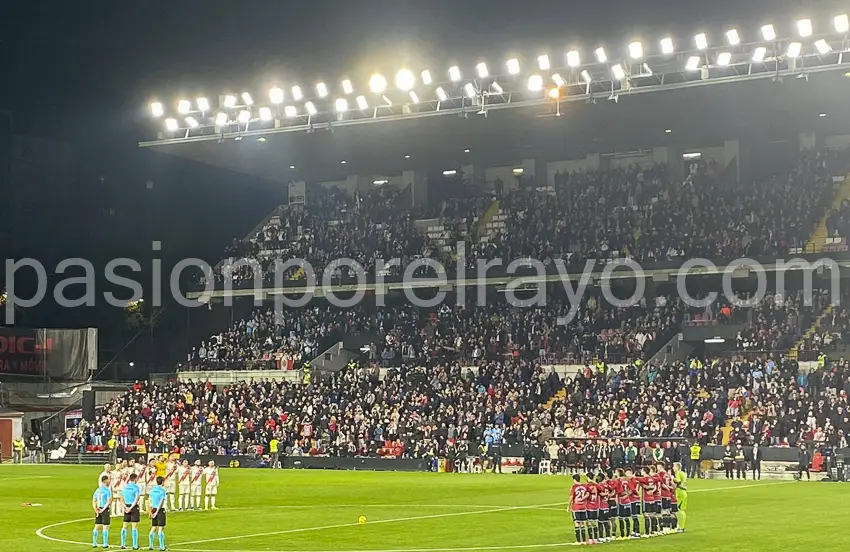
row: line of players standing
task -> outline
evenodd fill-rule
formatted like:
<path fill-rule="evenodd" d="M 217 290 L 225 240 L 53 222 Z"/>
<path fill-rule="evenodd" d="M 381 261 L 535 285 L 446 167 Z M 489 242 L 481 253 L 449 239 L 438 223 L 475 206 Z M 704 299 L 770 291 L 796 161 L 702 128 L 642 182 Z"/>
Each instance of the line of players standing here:
<path fill-rule="evenodd" d="M 586 482 L 582 483 L 580 475 L 573 475 L 574 481 L 570 494 L 570 508 L 574 521 L 576 541 L 590 544 L 620 540 L 650 537 L 684 531 L 687 502 L 687 476 L 679 463 L 674 463 L 670 472 L 663 462 L 634 470 L 629 468 L 586 474 Z M 640 531 L 639 516 L 644 519 L 644 532 Z"/>
<path fill-rule="evenodd" d="M 191 467 L 187 460 L 180 462 L 173 458 L 151 458 L 147 464 L 133 459 L 119 461 L 114 468 L 109 464 L 104 465 L 104 469 L 98 477 L 98 482 L 105 476 L 109 478 L 109 486 L 114 496 L 121 496 L 121 491 L 129 482 L 131 474 L 135 474 L 140 491 L 140 507 L 144 509 L 145 503 L 159 476 L 163 477 L 168 500 L 167 509 L 171 511 L 181 511 L 200 510 L 203 498 L 204 509 L 217 509 L 216 500 L 219 483 L 219 472 L 213 461 L 203 468 L 199 459 Z M 112 504 L 112 516 L 122 515 L 120 500 L 114 500 Z"/>

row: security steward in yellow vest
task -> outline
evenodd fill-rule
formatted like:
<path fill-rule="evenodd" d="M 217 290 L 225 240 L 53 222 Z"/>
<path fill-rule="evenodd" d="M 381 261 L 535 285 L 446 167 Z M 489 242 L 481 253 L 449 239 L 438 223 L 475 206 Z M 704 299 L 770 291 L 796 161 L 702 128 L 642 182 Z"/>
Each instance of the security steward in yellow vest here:
<path fill-rule="evenodd" d="M 692 479 L 699 477 L 702 477 L 700 466 L 701 448 L 698 442 L 694 442 L 690 448 L 689 452 L 688 477 Z"/>
<path fill-rule="evenodd" d="M 23 439 L 19 438 L 13 440 L 12 446 L 13 450 L 13 463 L 21 464 L 23 457 L 24 443 Z"/>

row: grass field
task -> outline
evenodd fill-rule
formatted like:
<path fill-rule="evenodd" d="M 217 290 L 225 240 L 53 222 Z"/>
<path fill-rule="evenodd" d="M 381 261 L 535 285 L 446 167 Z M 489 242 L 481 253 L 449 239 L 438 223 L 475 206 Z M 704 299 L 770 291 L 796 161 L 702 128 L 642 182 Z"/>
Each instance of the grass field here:
<path fill-rule="evenodd" d="M 574 539 L 572 525 L 565 508 L 569 486 L 569 478 L 545 476 L 250 470 L 222 470 L 217 511 L 169 513 L 166 545 L 174 551 L 324 551 L 425 552 L 568 549 Z M 714 551 L 795 550 L 846 551 L 849 547 L 845 529 L 850 510 L 850 484 L 691 481 L 686 533 L 643 540 L 608 543 L 600 546 L 627 550 Z M 78 551 L 91 546 L 92 516 L 90 502 L 99 468 L 75 466 L 4 466 L 0 466 L 0 552 Z M 143 518 L 140 528 L 140 544 L 146 549 L 149 522 Z M 120 523 L 113 521 L 109 544 L 118 547 Z M 368 517 L 365 526 L 356 523 L 360 515 Z M 24 507 L 22 503 L 39 503 L 38 507 Z"/>

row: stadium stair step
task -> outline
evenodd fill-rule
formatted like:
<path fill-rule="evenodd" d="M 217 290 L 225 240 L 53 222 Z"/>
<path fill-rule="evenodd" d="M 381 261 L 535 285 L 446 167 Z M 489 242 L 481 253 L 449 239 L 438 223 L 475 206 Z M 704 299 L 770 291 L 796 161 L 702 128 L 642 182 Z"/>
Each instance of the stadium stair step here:
<path fill-rule="evenodd" d="M 566 391 L 564 388 L 560 388 L 545 404 L 544 407 L 547 411 L 551 409 L 555 402 L 564 400 L 566 396 Z"/>
<path fill-rule="evenodd" d="M 797 360 L 798 358 L 800 348 L 802 347 L 806 340 L 810 339 L 818 330 L 825 319 L 832 314 L 834 307 L 835 306 L 830 304 L 816 320 L 811 325 L 801 337 L 789 351 L 788 358 L 792 360 Z"/>
<path fill-rule="evenodd" d="M 837 192 L 830 207 L 824 215 L 805 246 L 804 252 L 809 253 L 813 252 L 818 253 L 822 253 L 827 237 L 827 219 L 831 210 L 839 209 L 842 203 L 846 199 L 850 199 L 850 175 L 846 175 Z"/>
<path fill-rule="evenodd" d="M 499 212 L 500 206 L 500 201 L 495 198 L 476 223 L 471 233 L 477 241 L 480 238 L 487 226 L 492 220 L 495 215 Z"/>

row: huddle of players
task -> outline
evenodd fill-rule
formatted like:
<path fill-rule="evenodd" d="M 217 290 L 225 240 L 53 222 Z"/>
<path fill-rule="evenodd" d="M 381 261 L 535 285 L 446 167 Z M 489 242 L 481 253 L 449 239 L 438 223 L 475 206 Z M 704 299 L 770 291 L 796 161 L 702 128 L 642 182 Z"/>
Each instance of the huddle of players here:
<path fill-rule="evenodd" d="M 570 508 L 574 521 L 576 541 L 591 544 L 616 540 L 643 538 L 684 531 L 685 511 L 687 504 L 687 478 L 679 463 L 674 464 L 672 472 L 668 472 L 663 462 L 643 469 L 620 469 L 603 473 L 585 475 L 588 481 L 582 484 L 580 475 L 575 475 L 570 494 Z M 642 514 L 645 530 L 641 534 L 639 518 Z M 679 524 L 679 514 L 683 520 Z"/>
<path fill-rule="evenodd" d="M 219 481 L 219 472 L 213 461 L 203 468 L 199 459 L 191 467 L 186 459 L 182 463 L 169 458 L 165 463 L 153 458 L 147 464 L 131 459 L 127 461 L 119 461 L 113 469 L 108 463 L 104 467 L 104 471 L 99 475 L 98 480 L 105 476 L 109 478 L 109 486 L 113 496 L 119 496 L 133 474 L 140 491 L 140 503 L 143 508 L 150 491 L 155 487 L 158 474 L 162 473 L 164 487 L 167 497 L 169 511 L 178 511 L 200 510 L 203 495 L 205 509 L 217 509 L 216 500 Z M 121 505 L 115 500 L 112 505 L 112 516 L 121 515 Z"/>

